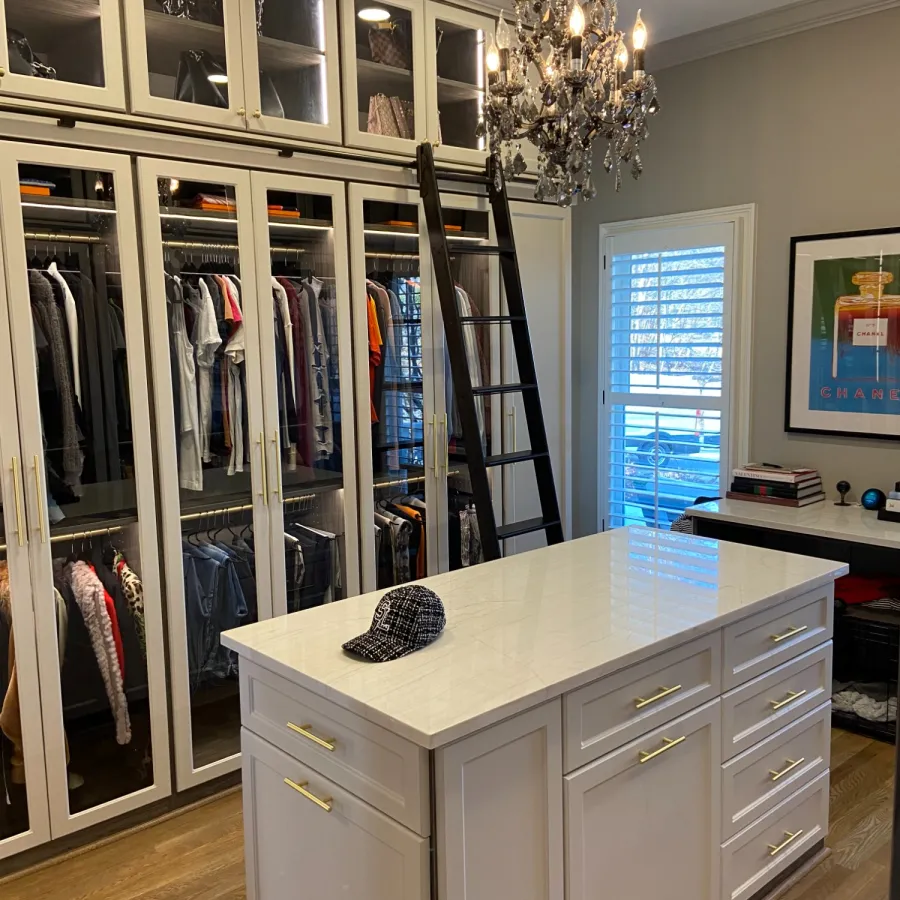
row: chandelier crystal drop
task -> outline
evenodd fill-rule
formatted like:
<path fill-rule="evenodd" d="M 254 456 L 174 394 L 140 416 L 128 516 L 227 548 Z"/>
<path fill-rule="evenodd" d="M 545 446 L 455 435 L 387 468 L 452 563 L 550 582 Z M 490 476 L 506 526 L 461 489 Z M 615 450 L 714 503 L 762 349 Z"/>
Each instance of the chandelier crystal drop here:
<path fill-rule="evenodd" d="M 639 10 L 632 36 L 632 53 L 628 49 L 624 33 L 617 29 L 617 0 L 588 0 L 583 5 L 575 0 L 515 0 L 515 28 L 500 13 L 495 36 L 485 54 L 489 90 L 477 136 L 487 137 L 491 154 L 508 180 L 528 170 L 521 150 L 524 139 L 538 147 L 538 177 L 535 193 L 536 200 L 552 199 L 564 208 L 573 205 L 579 195 L 586 201 L 596 196 L 592 172 L 594 141 L 603 138 L 609 143 L 602 166 L 615 175 L 617 191 L 621 185 L 623 168 L 629 166 L 635 179 L 644 171 L 639 148 L 649 134 L 649 118 L 659 111 L 656 82 L 644 69 L 648 34 Z"/>

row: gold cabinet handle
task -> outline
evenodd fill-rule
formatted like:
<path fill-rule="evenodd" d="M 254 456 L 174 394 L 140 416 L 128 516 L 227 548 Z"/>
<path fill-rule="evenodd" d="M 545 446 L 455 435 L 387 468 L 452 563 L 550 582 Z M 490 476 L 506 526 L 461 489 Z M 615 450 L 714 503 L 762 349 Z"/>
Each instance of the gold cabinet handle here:
<path fill-rule="evenodd" d="M 260 449 L 261 471 L 262 488 L 260 494 L 268 503 L 268 489 L 267 472 L 266 451 L 264 433 L 261 433 L 257 443 Z"/>
<path fill-rule="evenodd" d="M 773 782 L 777 782 L 783 777 L 801 765 L 805 762 L 805 758 L 801 758 L 795 761 L 788 759 L 785 761 L 788 763 L 787 767 L 780 771 L 770 770 L 769 773 Z"/>
<path fill-rule="evenodd" d="M 33 458 L 33 467 L 35 479 L 35 485 L 37 504 L 38 524 L 42 543 L 47 543 L 46 527 L 45 522 L 45 503 L 42 480 L 40 457 L 36 454 Z"/>
<path fill-rule="evenodd" d="M 682 690 L 682 686 L 680 684 L 670 688 L 660 687 L 657 694 L 647 699 L 641 698 L 636 698 L 635 703 L 636 710 L 640 710 Z"/>
<path fill-rule="evenodd" d="M 13 479 L 14 501 L 16 519 L 17 537 L 19 547 L 23 547 L 26 541 L 26 537 L 23 524 L 22 505 L 21 476 L 18 457 L 13 457 L 11 464 Z"/>
<path fill-rule="evenodd" d="M 674 740 L 668 738 L 664 738 L 664 747 L 652 752 L 639 751 L 639 761 L 642 765 L 656 758 L 684 742 L 687 738 L 686 735 Z"/>
<path fill-rule="evenodd" d="M 449 477 L 449 444 L 448 421 L 448 416 L 446 412 L 443 416 L 443 435 L 444 457 L 444 466 L 445 474 Z"/>
<path fill-rule="evenodd" d="M 284 778 L 284 783 L 318 806 L 325 811 L 330 813 L 333 809 L 333 801 L 331 797 L 324 798 L 319 798 L 307 790 L 308 782 L 297 783 L 288 778 Z"/>
<path fill-rule="evenodd" d="M 6 74 L 6 69 L 2 67 L 0 67 L 0 77 L 4 77 Z"/>
<path fill-rule="evenodd" d="M 240 117 L 245 117 L 246 115 L 246 110 L 244 107 L 240 107 L 237 111 L 238 112 L 236 114 Z"/>
<path fill-rule="evenodd" d="M 284 503 L 283 486 L 282 461 L 279 449 L 279 433 L 276 428 L 272 442 L 275 449 L 276 469 L 276 489 L 272 492 L 277 494 L 279 503 Z"/>
<path fill-rule="evenodd" d="M 511 420 L 510 424 L 512 440 L 512 452 L 517 452 L 517 414 L 515 405 L 513 404 L 512 408 L 509 410 L 508 415 Z"/>
<path fill-rule="evenodd" d="M 804 833 L 802 829 L 794 833 L 786 831 L 783 833 L 788 837 L 785 841 L 778 845 L 768 844 L 769 855 L 773 857 L 779 854 Z"/>
<path fill-rule="evenodd" d="M 786 699 L 778 701 L 769 700 L 773 710 L 778 710 L 790 704 L 795 700 L 805 696 L 808 692 L 806 689 L 798 692 L 791 691 Z"/>
<path fill-rule="evenodd" d="M 261 111 L 262 110 L 258 109 L 254 111 L 253 116 L 253 117 L 257 119 L 261 119 L 262 115 Z"/>
<path fill-rule="evenodd" d="M 298 726 L 288 721 L 287 727 L 291 730 L 329 751 L 334 752 L 336 748 L 336 738 L 321 738 L 310 731 L 311 726 L 309 724 Z"/>
<path fill-rule="evenodd" d="M 433 415 L 431 424 L 433 448 L 433 461 L 432 470 L 435 477 L 438 477 L 438 441 L 437 420 L 437 416 Z"/>
<path fill-rule="evenodd" d="M 772 642 L 778 644 L 808 630 L 810 626 L 804 625 L 805 626 L 791 627 L 786 633 L 779 635 L 771 635 Z"/>

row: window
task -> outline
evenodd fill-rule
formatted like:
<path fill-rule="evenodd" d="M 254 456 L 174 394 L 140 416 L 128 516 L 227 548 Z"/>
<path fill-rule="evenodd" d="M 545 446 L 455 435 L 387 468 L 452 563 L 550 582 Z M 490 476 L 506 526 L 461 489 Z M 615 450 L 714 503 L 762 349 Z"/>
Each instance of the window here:
<path fill-rule="evenodd" d="M 752 209 L 746 220 L 733 214 L 706 222 L 676 224 L 670 219 L 605 230 L 602 316 L 603 344 L 601 380 L 602 398 L 600 453 L 602 528 L 638 525 L 666 528 L 700 497 L 721 497 L 734 462 L 730 452 L 740 449 L 746 429 L 733 421 L 732 408 L 744 380 L 737 362 L 748 355 L 734 339 L 734 323 L 741 319 L 735 278 L 741 276 L 735 249 L 742 232 L 752 234 Z"/>

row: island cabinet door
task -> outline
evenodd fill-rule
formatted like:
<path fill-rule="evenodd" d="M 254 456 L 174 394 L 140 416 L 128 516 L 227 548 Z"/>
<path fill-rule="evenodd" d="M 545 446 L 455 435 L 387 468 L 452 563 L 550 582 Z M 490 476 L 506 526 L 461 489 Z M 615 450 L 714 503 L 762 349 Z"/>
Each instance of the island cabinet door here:
<path fill-rule="evenodd" d="M 565 778 L 568 900 L 591 900 L 599 895 L 636 900 L 654 900 L 675 895 L 693 900 L 719 900 L 720 791 L 720 712 L 718 699 Z"/>
<path fill-rule="evenodd" d="M 500 897 L 521 900 L 560 900 L 564 897 L 561 703 L 558 699 L 470 736 L 437 752 L 435 770 L 438 865 L 438 897 L 442 900 L 495 900 Z"/>
<path fill-rule="evenodd" d="M 318 900 L 426 900 L 430 899 L 429 841 L 403 827 L 311 769 L 298 762 L 244 728 L 242 735 L 244 818 L 248 900 L 290 900 L 303 897 Z"/>

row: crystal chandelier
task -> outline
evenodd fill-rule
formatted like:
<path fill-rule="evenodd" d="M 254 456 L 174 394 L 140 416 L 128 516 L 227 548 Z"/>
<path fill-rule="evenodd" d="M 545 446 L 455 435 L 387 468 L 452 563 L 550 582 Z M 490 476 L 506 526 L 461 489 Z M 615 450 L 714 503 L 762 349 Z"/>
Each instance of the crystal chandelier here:
<path fill-rule="evenodd" d="M 507 178 L 522 174 L 528 168 L 521 151 L 521 140 L 528 140 L 539 149 L 536 200 L 553 199 L 562 207 L 572 206 L 579 194 L 585 201 L 597 196 L 592 177 L 593 142 L 602 137 L 609 143 L 603 164 L 607 172 L 615 171 L 617 191 L 621 185 L 622 169 L 629 164 L 635 179 L 643 172 L 639 146 L 649 135 L 648 118 L 659 111 L 656 83 L 644 68 L 647 31 L 639 10 L 632 38 L 633 47 L 632 72 L 628 76 L 629 52 L 623 33 L 617 30 L 617 0 L 587 0 L 583 6 L 576 0 L 515 0 L 516 33 L 500 14 L 495 38 L 487 52 L 488 92 L 478 136 L 488 136 L 491 154 Z"/>

